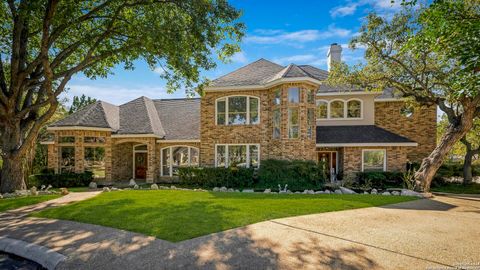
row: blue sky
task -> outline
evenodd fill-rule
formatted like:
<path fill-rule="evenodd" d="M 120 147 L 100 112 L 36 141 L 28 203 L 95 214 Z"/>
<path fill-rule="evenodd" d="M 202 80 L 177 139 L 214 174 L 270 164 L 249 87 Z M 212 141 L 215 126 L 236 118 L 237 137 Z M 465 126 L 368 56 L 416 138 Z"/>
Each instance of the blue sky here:
<path fill-rule="evenodd" d="M 372 11 L 388 16 L 399 9 L 398 4 L 392 5 L 390 0 L 351 0 L 333 1 L 315 0 L 305 1 L 301 0 L 291 1 L 280 0 L 274 1 L 234 0 L 230 3 L 244 12 L 241 19 L 247 26 L 246 35 L 241 45 L 242 51 L 233 56 L 231 63 L 227 64 L 219 63 L 218 67 L 214 70 L 203 72 L 204 76 L 214 79 L 260 58 L 264 58 L 286 66 L 289 63 L 313 65 L 326 70 L 326 55 L 328 47 L 331 43 L 339 43 L 343 46 L 342 60 L 352 65 L 363 60 L 363 50 L 350 51 L 347 47 L 348 41 L 357 33 L 365 16 Z M 69 91 L 63 95 L 71 101 L 73 96 L 83 94 L 118 105 L 143 95 L 152 98 L 179 98 L 185 96 L 184 90 L 179 89 L 173 94 L 168 94 L 165 89 L 165 81 L 160 78 L 157 70 L 151 70 L 145 62 L 138 60 L 135 64 L 135 71 L 125 70 L 120 66 L 113 70 L 114 74 L 105 79 L 90 80 L 81 75 L 72 78 L 69 84 Z"/>

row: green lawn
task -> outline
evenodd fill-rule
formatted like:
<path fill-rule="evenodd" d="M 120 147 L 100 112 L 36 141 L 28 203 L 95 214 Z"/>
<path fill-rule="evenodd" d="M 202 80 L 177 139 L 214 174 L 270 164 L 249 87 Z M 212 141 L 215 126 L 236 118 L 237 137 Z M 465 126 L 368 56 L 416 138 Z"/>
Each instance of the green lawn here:
<path fill-rule="evenodd" d="M 413 197 L 366 195 L 287 195 L 240 193 L 201 192 L 164 190 L 152 191 L 135 191 L 131 190 L 103 193 L 91 199 L 58 208 L 51 208 L 35 214 L 33 216 L 60 219 L 64 219 L 107 226 L 137 232 L 173 242 L 180 241 L 253 223 L 276 218 L 350 209 L 383 205 L 413 200 Z"/>
<path fill-rule="evenodd" d="M 444 192 L 448 193 L 465 194 L 480 194 L 480 184 L 474 183 L 466 185 L 455 183 L 448 183 L 437 187 L 433 187 L 430 189 L 434 192 Z"/>
<path fill-rule="evenodd" d="M 34 204 L 53 199 L 60 197 L 62 196 L 60 195 L 40 195 L 38 196 L 33 196 L 14 198 L 10 198 L 0 199 L 0 212 L 2 212 L 13 209 L 19 208 L 25 206 Z"/>
<path fill-rule="evenodd" d="M 70 192 L 83 192 L 90 191 L 89 187 L 71 187 L 66 189 Z M 51 189 L 54 191 L 60 192 L 60 188 L 53 188 L 55 189 Z"/>

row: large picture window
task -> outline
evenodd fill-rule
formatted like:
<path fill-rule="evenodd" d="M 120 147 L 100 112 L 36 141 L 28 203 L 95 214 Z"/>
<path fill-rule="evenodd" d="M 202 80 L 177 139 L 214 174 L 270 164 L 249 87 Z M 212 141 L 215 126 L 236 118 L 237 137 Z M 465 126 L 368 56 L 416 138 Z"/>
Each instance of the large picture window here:
<path fill-rule="evenodd" d="M 59 147 L 59 161 L 60 173 L 73 172 L 75 171 L 75 147 L 71 146 L 62 146 L 64 147 Z"/>
<path fill-rule="evenodd" d="M 179 168 L 186 167 L 195 166 L 199 166 L 199 152 L 197 148 L 188 146 L 170 146 L 162 149 L 161 154 L 161 176 L 174 176 L 178 175 Z"/>
<path fill-rule="evenodd" d="M 247 96 L 232 96 L 228 97 L 217 99 L 216 104 L 216 125 L 235 125 L 258 124 L 259 122 L 260 107 L 259 104 L 259 98 Z"/>
<path fill-rule="evenodd" d="M 220 144 L 216 146 L 216 167 L 238 167 L 257 168 L 259 165 L 260 156 L 259 155 L 259 145 L 253 144 Z"/>
<path fill-rule="evenodd" d="M 84 163 L 85 169 L 86 171 L 90 171 L 93 173 L 93 177 L 96 178 L 105 178 L 105 164 L 104 160 L 105 154 L 105 148 L 101 147 L 85 147 L 84 150 Z"/>
<path fill-rule="evenodd" d="M 384 149 L 366 149 L 362 150 L 362 171 L 366 172 L 385 171 L 386 171 L 386 150 Z"/>
<path fill-rule="evenodd" d="M 288 111 L 288 130 L 289 138 L 298 138 L 299 136 L 299 109 L 297 108 L 289 108 Z"/>

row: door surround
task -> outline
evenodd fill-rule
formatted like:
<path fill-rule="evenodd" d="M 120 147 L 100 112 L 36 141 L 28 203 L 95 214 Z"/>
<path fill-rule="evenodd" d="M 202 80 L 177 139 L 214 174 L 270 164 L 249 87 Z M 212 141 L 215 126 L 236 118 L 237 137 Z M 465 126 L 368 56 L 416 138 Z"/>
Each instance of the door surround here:
<path fill-rule="evenodd" d="M 146 171 L 148 171 L 148 145 L 146 144 L 135 144 L 137 145 L 133 145 L 132 152 L 133 153 L 132 156 L 132 179 L 137 179 L 136 176 L 136 154 L 139 153 L 145 153 L 146 155 L 147 160 L 145 161 L 146 167 Z M 139 147 L 140 146 L 146 146 L 146 149 L 135 149 Z M 140 179 L 142 180 L 146 180 L 147 177 L 144 178 L 146 179 Z"/>

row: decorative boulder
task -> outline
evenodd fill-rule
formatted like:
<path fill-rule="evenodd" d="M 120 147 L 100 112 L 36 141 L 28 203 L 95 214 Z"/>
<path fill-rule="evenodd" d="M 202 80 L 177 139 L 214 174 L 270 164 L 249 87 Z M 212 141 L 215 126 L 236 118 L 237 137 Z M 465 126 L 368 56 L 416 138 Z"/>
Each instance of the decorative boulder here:
<path fill-rule="evenodd" d="M 340 187 L 341 192 L 344 194 L 356 194 L 356 192 L 348 188 L 342 187 Z"/>
<path fill-rule="evenodd" d="M 291 194 L 294 193 L 290 190 L 287 190 L 286 192 L 287 194 Z"/>
<path fill-rule="evenodd" d="M 34 185 L 30 190 L 30 194 L 33 196 L 37 196 L 39 194 L 37 189 Z"/>
<path fill-rule="evenodd" d="M 389 193 L 391 192 L 386 191 L 382 193 L 381 194 L 381 195 L 388 196 L 392 195 Z"/>
<path fill-rule="evenodd" d="M 70 193 L 69 192 L 67 188 L 60 188 L 60 192 L 62 195 L 66 195 Z"/>
<path fill-rule="evenodd" d="M 324 194 L 324 191 L 316 191 L 315 194 Z"/>
<path fill-rule="evenodd" d="M 3 199 L 3 195 L 1 193 L 0 195 L 0 199 Z"/>
<path fill-rule="evenodd" d="M 129 186 L 134 187 L 136 184 L 137 186 L 137 184 L 134 179 L 131 179 L 129 182 Z"/>
<path fill-rule="evenodd" d="M 240 192 L 240 190 L 236 189 L 235 188 L 234 192 Z"/>
<path fill-rule="evenodd" d="M 307 190 L 307 194 L 315 194 L 314 190 Z"/>
<path fill-rule="evenodd" d="M 220 190 L 220 188 L 216 187 L 214 187 L 213 190 L 215 192 L 219 192 Z"/>
<path fill-rule="evenodd" d="M 153 190 L 158 190 L 159 188 L 157 184 L 152 184 L 150 188 Z"/>
<path fill-rule="evenodd" d="M 175 190 L 177 189 L 176 186 L 172 186 L 174 185 L 170 186 L 170 189 Z"/>
<path fill-rule="evenodd" d="M 400 195 L 403 196 L 415 196 L 421 198 L 423 198 L 423 195 L 421 193 L 406 189 L 402 189 Z"/>
<path fill-rule="evenodd" d="M 378 194 L 378 193 L 377 189 L 372 189 L 371 192 L 371 194 L 375 194 L 374 195 Z"/>
<path fill-rule="evenodd" d="M 97 183 L 95 182 L 90 182 L 89 185 L 89 189 L 97 189 Z"/>
<path fill-rule="evenodd" d="M 265 188 L 264 193 L 271 193 L 271 189 L 266 189 Z"/>
<path fill-rule="evenodd" d="M 219 191 L 222 192 L 227 192 L 228 189 L 224 186 L 222 186 Z"/>
<path fill-rule="evenodd" d="M 18 196 L 26 196 L 28 195 L 28 191 L 26 190 L 15 190 L 15 195 Z"/>
<path fill-rule="evenodd" d="M 110 192 L 111 191 L 110 188 L 106 187 L 103 187 L 103 192 Z"/>
<path fill-rule="evenodd" d="M 370 194 L 366 191 L 365 190 L 363 194 Z"/>
<path fill-rule="evenodd" d="M 296 191 L 295 194 L 301 194 L 301 192 L 300 191 Z"/>
<path fill-rule="evenodd" d="M 120 190 L 121 192 L 121 189 L 115 188 L 117 187 L 113 187 L 109 190 L 114 191 L 119 191 Z"/>
<path fill-rule="evenodd" d="M 230 188 L 226 191 L 229 192 L 233 192 L 235 191 L 231 188 Z"/>
<path fill-rule="evenodd" d="M 325 190 L 324 193 L 327 194 L 331 194 L 331 191 L 329 190 Z"/>
<path fill-rule="evenodd" d="M 336 194 L 343 194 L 341 190 L 339 189 L 338 189 L 333 192 Z"/>
<path fill-rule="evenodd" d="M 139 187 L 136 183 L 133 187 L 133 189 L 139 189 Z"/>
<path fill-rule="evenodd" d="M 252 189 L 243 189 L 242 192 L 248 193 L 252 193 L 255 191 Z"/>
<path fill-rule="evenodd" d="M 392 190 L 391 195 L 398 196 L 400 195 L 400 192 L 396 191 L 393 191 Z"/>

